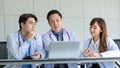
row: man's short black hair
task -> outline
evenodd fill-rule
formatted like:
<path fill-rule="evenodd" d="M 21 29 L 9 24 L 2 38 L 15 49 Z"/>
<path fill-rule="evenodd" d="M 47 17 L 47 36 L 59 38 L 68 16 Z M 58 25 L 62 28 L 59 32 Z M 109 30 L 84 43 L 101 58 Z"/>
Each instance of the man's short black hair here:
<path fill-rule="evenodd" d="M 37 17 L 33 14 L 22 14 L 19 18 L 19 26 L 21 30 L 21 23 L 24 23 L 25 24 L 29 17 L 30 18 L 31 17 L 35 19 L 36 23 L 37 21 Z"/>
<path fill-rule="evenodd" d="M 49 17 L 54 14 L 58 14 L 62 19 L 62 14 L 57 10 L 52 10 L 48 12 L 47 17 L 48 22 L 49 21 Z"/>

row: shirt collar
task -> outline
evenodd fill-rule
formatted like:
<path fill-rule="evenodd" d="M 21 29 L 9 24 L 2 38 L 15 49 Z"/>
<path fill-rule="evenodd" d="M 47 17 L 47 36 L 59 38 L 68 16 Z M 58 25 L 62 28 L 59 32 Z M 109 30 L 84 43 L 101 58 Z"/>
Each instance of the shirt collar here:
<path fill-rule="evenodd" d="M 62 34 L 63 33 L 63 29 L 62 29 L 58 32 L 56 32 L 52 30 L 52 32 L 54 35 L 58 34 Z"/>

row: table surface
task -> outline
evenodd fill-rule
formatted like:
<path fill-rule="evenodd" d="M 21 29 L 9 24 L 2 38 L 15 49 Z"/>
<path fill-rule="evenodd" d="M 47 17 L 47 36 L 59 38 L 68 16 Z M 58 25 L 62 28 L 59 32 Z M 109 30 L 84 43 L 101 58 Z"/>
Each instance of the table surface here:
<path fill-rule="evenodd" d="M 29 59 L 23 60 L 9 59 L 1 59 L 0 61 L 0 65 L 11 64 L 45 64 L 58 63 L 78 63 L 78 64 L 86 62 L 111 62 L 120 61 L 120 57 L 107 57 L 103 58 L 59 58 L 51 59 L 47 59 L 33 60 Z"/>

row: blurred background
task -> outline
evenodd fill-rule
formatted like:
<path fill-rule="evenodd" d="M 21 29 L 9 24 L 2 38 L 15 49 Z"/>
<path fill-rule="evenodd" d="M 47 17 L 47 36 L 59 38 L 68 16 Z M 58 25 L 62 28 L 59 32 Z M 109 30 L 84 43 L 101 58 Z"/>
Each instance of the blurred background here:
<path fill-rule="evenodd" d="M 113 39 L 120 39 L 120 0 L 0 0 L 0 41 L 6 41 L 7 35 L 12 32 L 18 31 L 19 30 L 19 26 L 18 21 L 20 15 L 24 13 L 31 13 L 35 14 L 38 18 L 37 27 L 36 26 L 36 31 L 39 31 L 41 35 L 47 32 L 49 29 L 50 28 L 47 21 L 46 16 L 49 11 L 53 9 L 57 9 L 58 10 L 62 13 L 63 17 L 63 27 L 67 29 L 71 30 L 76 33 L 77 40 L 81 42 L 81 47 L 82 45 L 84 40 L 90 37 L 91 37 L 89 31 L 89 24 L 91 20 L 95 17 L 100 17 L 104 18 L 107 24 L 107 28 L 109 37 Z"/>

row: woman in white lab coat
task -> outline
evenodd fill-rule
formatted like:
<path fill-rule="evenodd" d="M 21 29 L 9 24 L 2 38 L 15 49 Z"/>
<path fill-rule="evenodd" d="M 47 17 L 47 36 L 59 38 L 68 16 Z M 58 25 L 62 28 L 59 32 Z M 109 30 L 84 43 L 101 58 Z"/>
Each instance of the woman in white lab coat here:
<path fill-rule="evenodd" d="M 52 10 L 48 13 L 47 17 L 49 25 L 51 28 L 47 33 L 42 36 L 43 42 L 44 47 L 46 51 L 46 58 L 49 58 L 49 54 L 50 42 L 54 41 L 58 42 L 56 41 L 75 41 L 75 37 L 74 33 L 63 28 L 62 27 L 62 16 L 60 12 L 56 10 Z M 56 64 L 45 64 L 45 68 L 58 68 L 54 65 Z M 77 66 L 77 64 L 73 64 L 69 63 L 69 64 L 66 65 L 68 66 L 66 68 L 69 67 L 67 68 L 76 68 Z M 59 40 L 56 35 L 56 34 L 59 34 Z M 60 68 L 64 68 L 66 67 L 62 66 L 64 67 L 60 66 Z"/>
<path fill-rule="evenodd" d="M 90 26 L 90 30 L 89 28 L 92 38 L 87 39 L 84 43 L 83 50 L 80 54 L 80 57 L 120 57 L 120 54 L 118 46 L 116 45 L 114 41 L 107 36 L 107 30 L 105 21 L 101 18 L 95 18 L 91 21 Z M 87 68 L 115 68 L 114 64 L 111 62 L 100 62 L 96 63 L 90 63 L 86 64 L 87 66 Z"/>

